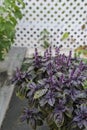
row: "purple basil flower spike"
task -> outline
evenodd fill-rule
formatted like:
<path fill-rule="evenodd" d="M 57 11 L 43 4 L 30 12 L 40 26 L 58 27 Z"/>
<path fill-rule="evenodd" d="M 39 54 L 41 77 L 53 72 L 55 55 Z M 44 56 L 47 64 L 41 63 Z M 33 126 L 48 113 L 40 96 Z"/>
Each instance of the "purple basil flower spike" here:
<path fill-rule="evenodd" d="M 64 53 L 61 57 L 61 62 L 64 63 L 64 57 L 65 59 L 64 55 Z"/>
<path fill-rule="evenodd" d="M 34 57 L 36 62 L 38 59 L 38 53 L 37 48 L 35 48 L 35 52 Z"/>
<path fill-rule="evenodd" d="M 79 65 L 79 70 L 82 71 L 85 69 L 86 69 L 86 67 L 83 63 L 82 60 Z"/>
<path fill-rule="evenodd" d="M 81 61 L 78 67 L 79 68 L 77 68 L 75 73 L 77 78 L 81 75 L 81 73 L 84 68 L 82 61 Z"/>
<path fill-rule="evenodd" d="M 55 56 L 58 56 L 59 54 L 60 49 L 57 47 L 55 49 Z"/>
<path fill-rule="evenodd" d="M 44 53 L 44 58 L 48 57 L 47 56 L 47 49 Z"/>
<path fill-rule="evenodd" d="M 67 66 L 69 66 L 71 62 L 72 51 L 70 51 L 69 54 L 67 61 Z"/>
<path fill-rule="evenodd" d="M 35 50 L 35 56 L 38 56 L 38 52 L 36 47 Z"/>
<path fill-rule="evenodd" d="M 36 69 L 37 67 L 38 69 L 41 63 L 41 60 L 39 56 L 37 48 L 35 48 L 34 61 Z"/>
<path fill-rule="evenodd" d="M 71 72 L 70 75 L 71 80 L 72 79 L 75 72 L 76 68 L 74 67 Z"/>
<path fill-rule="evenodd" d="M 50 59 L 52 54 L 51 47 L 47 49 L 46 50 L 44 53 L 44 57 L 46 60 L 47 61 Z"/>
<path fill-rule="evenodd" d="M 52 54 L 52 47 L 50 45 L 49 50 L 49 55 L 51 58 Z"/>
<path fill-rule="evenodd" d="M 58 82 L 59 86 L 62 86 L 64 83 L 64 76 L 63 73 L 60 77 Z"/>

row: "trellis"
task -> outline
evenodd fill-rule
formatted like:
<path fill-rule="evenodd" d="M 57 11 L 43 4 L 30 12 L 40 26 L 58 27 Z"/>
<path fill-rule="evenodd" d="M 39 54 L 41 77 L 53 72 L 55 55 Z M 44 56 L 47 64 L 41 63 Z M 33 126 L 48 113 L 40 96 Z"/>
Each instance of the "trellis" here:
<path fill-rule="evenodd" d="M 47 29 L 50 33 L 50 44 L 52 44 L 54 46 L 58 46 L 70 48 L 75 48 L 81 45 L 86 45 L 87 43 L 87 5 L 87 1 L 85 0 L 24 0 L 26 7 L 23 11 L 23 15 L 24 15 L 22 19 L 19 23 L 16 29 L 17 30 L 16 33 L 15 41 L 14 45 L 17 46 L 25 46 L 31 48 L 35 47 L 39 47 L 43 44 L 40 40 L 39 42 L 40 37 L 40 33 L 43 29 Z M 63 40 L 61 40 L 62 35 L 67 32 L 69 33 L 69 37 L 67 39 Z"/>

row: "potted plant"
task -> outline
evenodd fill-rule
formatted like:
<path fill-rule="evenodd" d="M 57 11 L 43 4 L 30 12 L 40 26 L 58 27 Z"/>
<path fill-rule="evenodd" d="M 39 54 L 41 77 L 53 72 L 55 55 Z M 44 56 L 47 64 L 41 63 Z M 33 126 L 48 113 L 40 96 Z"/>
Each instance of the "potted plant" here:
<path fill-rule="evenodd" d="M 24 62 L 22 70 L 17 69 L 16 73 L 13 79 L 13 81 L 17 87 L 18 88 L 17 92 L 17 96 L 21 98 L 25 98 L 28 102 L 28 106 L 24 109 L 22 114 L 20 118 L 21 121 L 27 121 L 32 128 L 36 130 L 37 126 L 43 125 L 45 121 L 50 130 L 83 130 L 87 129 L 87 65 L 83 62 L 76 58 L 72 58 L 70 50 L 69 57 L 59 53 L 59 48 L 55 48 L 55 55 L 53 58 L 51 47 L 50 47 L 44 52 L 44 56 L 40 56 L 37 49 L 35 49 L 35 53 L 33 57 L 28 60 L 28 59 Z"/>

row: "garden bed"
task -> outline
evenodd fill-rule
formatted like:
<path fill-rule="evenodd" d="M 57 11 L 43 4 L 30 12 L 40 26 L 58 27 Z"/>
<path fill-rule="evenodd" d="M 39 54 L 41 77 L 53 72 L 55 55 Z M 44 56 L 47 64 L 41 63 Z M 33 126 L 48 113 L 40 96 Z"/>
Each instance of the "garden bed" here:
<path fill-rule="evenodd" d="M 15 89 L 13 96 L 12 96 L 8 111 L 7 112 L 1 128 L 1 130 L 10 130 L 8 129 L 15 130 L 25 130 L 23 129 L 27 130 L 31 130 L 31 129 L 27 123 L 26 122 L 22 123 L 20 123 L 19 118 L 24 107 L 24 106 L 28 105 L 27 104 L 26 100 L 20 101 L 16 96 L 16 91 L 18 90 Z M 32 59 L 33 58 L 25 58 L 22 65 L 22 71 L 23 69 L 26 70 L 31 63 Z M 38 127 L 38 130 L 45 130 L 43 129 L 48 130 L 47 126 L 41 126 L 43 127 Z M 32 68 L 33 67 L 29 68 L 32 69 Z"/>
<path fill-rule="evenodd" d="M 84 130 L 82 129 L 87 127 L 83 123 L 83 121 L 81 126 L 79 126 L 79 120 L 76 120 L 77 117 L 80 116 L 76 111 L 81 111 L 82 115 L 81 120 L 80 118 L 81 122 L 83 119 L 82 117 L 87 118 L 87 117 L 83 117 L 85 116 L 85 114 L 83 115 L 82 109 L 83 107 L 84 113 L 86 113 L 85 108 L 87 107 L 86 105 L 87 101 L 86 92 L 86 87 L 85 85 L 87 82 L 85 82 L 87 78 L 86 72 L 87 70 L 87 65 L 78 58 L 74 57 L 73 59 L 70 50 L 69 56 L 67 56 L 59 54 L 59 48 L 55 48 L 55 58 L 52 54 L 52 51 L 50 47 L 49 49 L 44 52 L 44 56 L 39 55 L 37 48 L 32 58 L 25 59 L 23 63 L 22 70 L 17 69 L 16 73 L 13 79 L 13 81 L 17 87 L 18 88 L 16 94 L 20 99 L 26 99 L 27 101 L 27 106 L 24 105 L 23 113 L 22 113 L 21 117 L 21 121 L 25 121 L 26 120 L 32 128 L 36 129 L 39 126 L 43 126 L 45 120 L 48 125 L 48 127 L 52 130 L 60 128 L 60 130 L 65 130 L 66 127 L 68 130 L 71 128 L 72 130 Z M 69 125 L 67 120 L 71 121 L 70 122 Z M 74 123 L 75 124 L 75 128 L 73 129 L 73 128 Z"/>

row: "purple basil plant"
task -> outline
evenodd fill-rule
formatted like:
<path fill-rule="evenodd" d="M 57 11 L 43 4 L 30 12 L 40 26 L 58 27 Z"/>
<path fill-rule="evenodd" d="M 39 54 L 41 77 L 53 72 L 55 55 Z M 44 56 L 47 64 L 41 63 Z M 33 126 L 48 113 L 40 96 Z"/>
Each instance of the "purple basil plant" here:
<path fill-rule="evenodd" d="M 44 56 L 40 56 L 37 49 L 35 49 L 35 53 L 33 57 L 33 58 L 25 60 L 24 65 L 26 69 L 22 69 L 22 70 L 17 69 L 17 71 L 14 77 L 13 81 L 16 85 L 18 89 L 17 94 L 20 98 L 21 97 L 25 98 L 28 102 L 28 104 L 26 108 L 25 107 L 23 113 L 21 116 L 20 120 L 22 121 L 26 121 L 30 124 L 32 128 L 36 130 L 37 126 L 43 125 L 45 121 L 46 123 L 50 129 L 51 130 L 86 130 L 87 128 L 87 88 L 85 87 L 84 86 L 84 82 L 87 81 L 87 64 L 86 64 L 79 59 L 75 58 L 72 58 L 72 53 L 70 50 L 69 56 L 65 56 L 64 54 L 60 54 L 59 52 L 59 48 L 55 48 L 55 56 L 52 56 L 52 50 L 50 46 L 44 53 Z"/>

